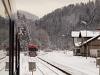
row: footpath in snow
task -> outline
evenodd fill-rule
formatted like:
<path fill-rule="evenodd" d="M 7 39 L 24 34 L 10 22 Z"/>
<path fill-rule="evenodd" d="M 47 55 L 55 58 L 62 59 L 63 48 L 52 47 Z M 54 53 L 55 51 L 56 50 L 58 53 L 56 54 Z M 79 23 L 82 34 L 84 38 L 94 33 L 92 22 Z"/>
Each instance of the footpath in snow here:
<path fill-rule="evenodd" d="M 69 51 L 66 53 L 59 51 L 61 52 L 55 51 L 51 52 L 49 52 L 45 54 L 38 56 L 41 58 L 53 64 L 59 66 L 56 64 L 62 65 L 60 66 L 65 67 L 63 68 L 71 74 L 74 75 L 99 75 L 99 69 L 96 65 L 96 59 L 95 58 L 87 57 L 87 60 L 86 57 L 78 56 L 73 56 L 73 55 L 72 51 Z"/>

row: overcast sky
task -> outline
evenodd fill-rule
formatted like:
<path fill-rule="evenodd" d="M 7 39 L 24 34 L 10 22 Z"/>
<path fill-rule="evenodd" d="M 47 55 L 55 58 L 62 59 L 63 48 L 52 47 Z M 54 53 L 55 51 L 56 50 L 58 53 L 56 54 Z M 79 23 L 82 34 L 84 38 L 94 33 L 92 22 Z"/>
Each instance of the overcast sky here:
<path fill-rule="evenodd" d="M 20 10 L 24 10 L 24 11 L 30 12 L 30 13 L 34 14 L 41 18 L 42 16 L 44 16 L 45 14 L 52 12 L 54 10 L 58 8 L 60 8 L 64 6 L 68 6 L 69 4 L 75 4 L 75 3 L 85 2 L 85 3 L 88 2 L 89 0 L 15 0 L 16 1 L 16 8 Z M 91 0 L 90 1 L 91 1 Z"/>

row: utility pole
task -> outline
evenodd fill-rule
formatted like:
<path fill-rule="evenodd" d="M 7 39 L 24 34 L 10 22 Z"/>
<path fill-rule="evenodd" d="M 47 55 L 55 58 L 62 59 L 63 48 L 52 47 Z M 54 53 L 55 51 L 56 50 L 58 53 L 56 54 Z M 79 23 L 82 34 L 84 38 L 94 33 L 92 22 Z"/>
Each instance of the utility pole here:
<path fill-rule="evenodd" d="M 80 21 L 85 25 L 86 33 L 86 42 L 87 40 L 87 22 L 85 21 Z M 86 60 L 88 56 L 88 49 L 87 42 L 85 48 L 86 46 L 85 50 L 86 48 Z"/>
<path fill-rule="evenodd" d="M 16 75 L 20 75 L 20 34 L 21 28 L 17 26 L 16 29 L 16 46 L 15 51 L 16 49 L 15 54 L 15 69 Z M 19 16 L 17 12 L 18 18 L 19 20 Z"/>
<path fill-rule="evenodd" d="M 15 59 L 15 63 L 16 65 L 15 64 L 16 75 L 20 75 L 20 35 L 18 33 L 20 32 L 17 32 L 16 35 L 16 46 Z"/>

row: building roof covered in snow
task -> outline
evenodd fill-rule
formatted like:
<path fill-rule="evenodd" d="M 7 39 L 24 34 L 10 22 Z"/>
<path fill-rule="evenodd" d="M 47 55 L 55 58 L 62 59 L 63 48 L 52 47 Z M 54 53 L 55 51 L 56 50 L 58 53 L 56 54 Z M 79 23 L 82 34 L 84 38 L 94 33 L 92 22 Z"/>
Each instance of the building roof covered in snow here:
<path fill-rule="evenodd" d="M 81 37 L 79 36 L 84 37 L 94 37 L 98 35 L 100 35 L 100 31 L 96 30 L 96 31 L 82 30 L 80 31 L 72 31 L 71 34 L 72 37 Z"/>

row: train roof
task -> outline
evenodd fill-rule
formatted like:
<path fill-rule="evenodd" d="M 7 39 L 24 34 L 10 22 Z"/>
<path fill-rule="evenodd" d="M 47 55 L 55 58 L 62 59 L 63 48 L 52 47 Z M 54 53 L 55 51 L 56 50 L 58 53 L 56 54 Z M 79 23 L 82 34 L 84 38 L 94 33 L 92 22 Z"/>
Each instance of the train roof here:
<path fill-rule="evenodd" d="M 38 46 L 34 44 L 28 44 L 28 48 L 38 48 Z"/>

